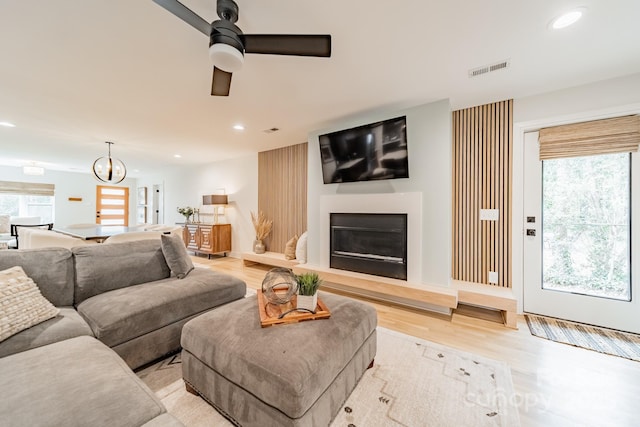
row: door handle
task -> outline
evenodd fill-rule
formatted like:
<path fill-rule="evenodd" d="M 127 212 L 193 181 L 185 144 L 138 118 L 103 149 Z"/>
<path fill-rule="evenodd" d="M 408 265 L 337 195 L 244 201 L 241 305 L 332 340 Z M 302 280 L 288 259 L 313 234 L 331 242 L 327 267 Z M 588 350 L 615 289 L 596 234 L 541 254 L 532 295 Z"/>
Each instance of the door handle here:
<path fill-rule="evenodd" d="M 536 230 L 534 229 L 526 229 L 526 235 L 529 236 L 536 236 Z"/>

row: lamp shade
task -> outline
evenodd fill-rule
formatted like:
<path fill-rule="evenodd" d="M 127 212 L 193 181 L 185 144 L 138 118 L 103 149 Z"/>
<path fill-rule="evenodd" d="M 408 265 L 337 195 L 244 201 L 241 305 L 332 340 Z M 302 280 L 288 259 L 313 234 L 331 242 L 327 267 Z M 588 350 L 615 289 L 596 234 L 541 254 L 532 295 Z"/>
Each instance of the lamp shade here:
<path fill-rule="evenodd" d="M 203 198 L 203 205 L 227 205 L 228 203 L 228 196 L 226 195 L 204 195 Z"/>

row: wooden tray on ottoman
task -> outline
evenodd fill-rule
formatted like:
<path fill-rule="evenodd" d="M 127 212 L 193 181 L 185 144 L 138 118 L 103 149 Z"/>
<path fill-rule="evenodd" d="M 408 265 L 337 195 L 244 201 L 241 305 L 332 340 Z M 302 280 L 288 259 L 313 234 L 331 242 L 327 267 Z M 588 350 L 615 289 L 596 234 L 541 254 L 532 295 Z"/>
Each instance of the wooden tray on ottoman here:
<path fill-rule="evenodd" d="M 308 320 L 326 319 L 330 317 L 331 313 L 322 300 L 318 296 L 318 305 L 315 313 L 304 311 L 295 311 L 297 296 L 294 296 L 288 304 L 278 305 L 269 303 L 263 295 L 262 290 L 258 289 L 257 294 L 258 306 L 260 317 L 261 326 L 266 327 L 280 324 L 295 323 Z M 283 313 L 286 313 L 283 317 Z"/>

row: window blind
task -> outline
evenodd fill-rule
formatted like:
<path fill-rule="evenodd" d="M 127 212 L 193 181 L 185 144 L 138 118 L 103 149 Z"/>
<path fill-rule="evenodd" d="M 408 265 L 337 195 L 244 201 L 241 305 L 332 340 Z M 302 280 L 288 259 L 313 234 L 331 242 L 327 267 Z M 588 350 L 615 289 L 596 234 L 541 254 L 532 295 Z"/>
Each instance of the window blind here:
<path fill-rule="evenodd" d="M 9 194 L 35 195 L 46 196 L 54 196 L 55 185 L 53 184 L 34 183 L 28 182 L 22 182 L 0 181 L 0 193 Z"/>
<path fill-rule="evenodd" d="M 628 152 L 637 152 L 640 141 L 640 116 L 634 115 L 559 126 L 539 130 L 540 160 L 546 160 L 559 158 Z"/>

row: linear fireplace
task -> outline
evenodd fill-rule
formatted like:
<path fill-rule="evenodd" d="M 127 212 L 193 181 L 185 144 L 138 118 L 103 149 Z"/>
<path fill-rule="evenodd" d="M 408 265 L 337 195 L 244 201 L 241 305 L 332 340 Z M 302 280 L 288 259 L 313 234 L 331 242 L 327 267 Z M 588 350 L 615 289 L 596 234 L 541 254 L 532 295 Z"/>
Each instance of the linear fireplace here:
<path fill-rule="evenodd" d="M 348 213 L 330 213 L 330 267 L 345 270 L 405 280 L 407 279 L 407 214 Z"/>

